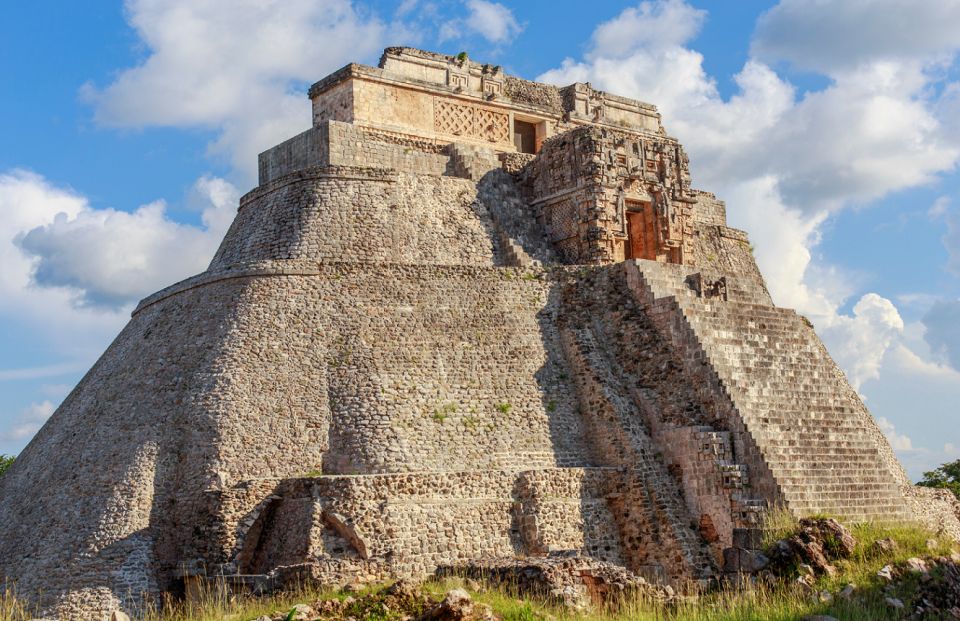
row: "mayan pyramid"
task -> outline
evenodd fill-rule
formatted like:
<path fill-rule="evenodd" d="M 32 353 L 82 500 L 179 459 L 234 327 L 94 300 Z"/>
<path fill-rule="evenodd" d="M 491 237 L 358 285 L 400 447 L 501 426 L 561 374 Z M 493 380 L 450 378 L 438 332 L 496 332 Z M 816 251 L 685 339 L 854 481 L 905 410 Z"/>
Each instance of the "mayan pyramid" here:
<path fill-rule="evenodd" d="M 259 185 L 241 199 L 238 214 L 207 270 L 140 301 L 130 322 L 0 480 L 0 575 L 24 597 L 62 618 L 95 619 L 119 608 L 132 612 L 163 592 L 183 593 L 214 577 L 239 586 L 293 572 L 335 584 L 429 574 L 440 566 L 489 559 L 577 554 L 620 566 L 652 580 L 683 583 L 743 569 L 764 512 L 782 505 L 797 515 L 825 512 L 853 519 L 921 519 L 959 528 L 944 496 L 912 490 L 881 431 L 803 316 L 773 304 L 743 231 L 727 227 L 724 203 L 692 186 L 684 149 L 665 131 L 655 107 L 578 84 L 560 88 L 511 77 L 495 66 L 408 48 L 389 48 L 377 68 L 352 63 L 311 86 L 313 127 L 259 155 Z"/>

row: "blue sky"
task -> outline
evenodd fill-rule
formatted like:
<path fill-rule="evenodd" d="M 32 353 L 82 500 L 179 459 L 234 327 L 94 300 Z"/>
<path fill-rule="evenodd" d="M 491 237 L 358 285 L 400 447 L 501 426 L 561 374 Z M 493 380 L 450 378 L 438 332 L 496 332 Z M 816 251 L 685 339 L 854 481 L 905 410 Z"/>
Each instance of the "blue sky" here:
<path fill-rule="evenodd" d="M 883 0 L 681 1 L 564 3 L 463 0 L 368 2 L 337 0 L 138 0 L 90 3 L 39 1 L 7 5 L 0 32 L 0 453 L 17 453 L 124 325 L 136 300 L 163 286 L 203 270 L 232 217 L 238 196 L 253 187 L 257 152 L 309 126 L 306 85 L 352 60 L 375 65 L 383 46 L 408 44 L 502 64 L 512 74 L 562 84 L 580 81 L 659 105 L 667 129 L 683 141 L 691 157 L 695 185 L 727 200 L 730 224 L 747 229 L 775 300 L 808 315 L 877 418 L 912 476 L 960 455 L 960 62 L 960 0 Z"/>

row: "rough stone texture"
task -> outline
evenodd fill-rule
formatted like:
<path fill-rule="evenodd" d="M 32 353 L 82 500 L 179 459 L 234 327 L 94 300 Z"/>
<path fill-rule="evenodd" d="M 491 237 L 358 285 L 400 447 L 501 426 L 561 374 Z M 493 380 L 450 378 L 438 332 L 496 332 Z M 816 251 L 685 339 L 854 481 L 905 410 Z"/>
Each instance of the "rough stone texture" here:
<path fill-rule="evenodd" d="M 803 318 L 772 303 L 743 232 L 726 226 L 724 205 L 712 195 L 692 189 L 683 149 L 663 131 L 656 108 L 576 84 L 562 89 L 513 79 L 495 67 L 407 48 L 390 48 L 377 68 L 350 65 L 313 85 L 314 127 L 260 155 L 261 185 L 242 198 L 238 215 L 206 272 L 144 298 L 123 331 L 0 480 L 0 576 L 53 615 L 68 619 L 104 619 L 120 608 L 132 613 L 164 591 L 189 591 L 211 576 L 248 589 L 302 578 L 337 584 L 396 576 L 423 577 L 441 566 L 500 565 L 521 555 L 537 559 L 573 558 L 619 568 L 632 578 L 683 585 L 709 580 L 730 564 L 739 572 L 758 566 L 759 521 L 770 505 L 783 504 L 799 516 L 823 511 L 852 519 L 919 518 L 957 537 L 958 503 L 934 492 L 913 491 L 876 424 Z M 508 130 L 535 125 L 535 153 L 521 153 Z"/>

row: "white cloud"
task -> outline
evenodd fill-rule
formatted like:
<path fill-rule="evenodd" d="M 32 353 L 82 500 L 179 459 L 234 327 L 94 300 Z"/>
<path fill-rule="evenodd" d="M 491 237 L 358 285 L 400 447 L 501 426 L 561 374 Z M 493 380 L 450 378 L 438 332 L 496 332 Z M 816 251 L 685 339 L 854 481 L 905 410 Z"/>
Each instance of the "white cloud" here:
<path fill-rule="evenodd" d="M 127 0 L 126 17 L 147 50 L 146 58 L 137 66 L 121 71 L 114 81 L 103 88 L 87 84 L 82 93 L 95 107 L 95 119 L 104 125 L 126 127 L 168 126 L 213 128 L 220 133 L 210 147 L 212 153 L 226 155 L 248 183 L 255 179 L 257 153 L 307 128 L 311 119 L 305 86 L 347 63 L 376 55 L 388 39 L 401 40 L 411 37 L 401 26 L 385 24 L 374 16 L 362 14 L 347 0 Z"/>
<path fill-rule="evenodd" d="M 60 363 L 58 364 L 47 365 L 36 367 L 29 367 L 10 369 L 4 369 L 0 370 L 0 381 L 19 381 L 61 376 L 82 371 L 84 368 L 76 363 Z"/>
<path fill-rule="evenodd" d="M 876 421 L 890 443 L 892 448 L 896 451 L 909 451 L 913 450 L 913 445 L 912 441 L 908 436 L 898 433 L 893 423 L 884 417 L 879 417 Z"/>
<path fill-rule="evenodd" d="M 71 361 L 55 363 L 51 366 L 74 364 L 75 357 L 85 361 L 93 354 L 91 347 L 101 348 L 103 342 L 116 332 L 126 319 L 125 312 L 100 309 L 76 309 L 74 303 L 75 291 L 37 287 L 31 278 L 36 261 L 17 245 L 16 239 L 28 230 L 52 224 L 57 217 L 75 218 L 89 208 L 87 200 L 69 188 L 58 187 L 35 173 L 16 169 L 0 173 L 0 266 L 0 317 L 5 323 L 36 331 L 40 342 L 60 343 L 60 351 Z"/>
<path fill-rule="evenodd" d="M 904 329 L 904 323 L 898 311 L 891 301 L 874 293 L 868 293 L 860 298 L 854 307 L 852 315 L 835 314 L 832 323 L 821 328 L 820 333 L 837 362 L 846 372 L 854 388 L 859 390 L 866 380 L 878 378 L 885 354 L 898 340 Z"/>
<path fill-rule="evenodd" d="M 699 31 L 706 16 L 706 11 L 694 8 L 680 0 L 668 0 L 664 2 L 642 2 L 636 7 L 627 8 L 618 17 L 598 25 L 593 34 L 591 56 L 602 57 L 620 57 L 629 55 L 638 48 L 653 49 L 666 49 L 681 45 L 693 38 Z"/>
<path fill-rule="evenodd" d="M 522 31 L 522 27 L 517 21 L 511 10 L 502 4 L 485 0 L 467 0 L 467 6 L 469 13 L 465 21 L 466 26 L 471 30 L 479 34 L 492 43 L 505 43 L 510 41 Z"/>
<path fill-rule="evenodd" d="M 445 19 L 439 30 L 438 37 L 440 42 L 463 38 L 468 35 L 473 34 L 479 35 L 491 43 L 498 44 L 508 43 L 523 31 L 523 26 L 519 23 L 511 10 L 503 4 L 486 0 L 464 0 L 468 12 L 466 17 L 458 19 Z"/>
<path fill-rule="evenodd" d="M 951 199 L 947 196 L 939 196 L 934 202 L 928 210 L 928 216 L 933 219 L 946 215 L 951 204 Z"/>
<path fill-rule="evenodd" d="M 802 68 L 830 73 L 838 67 L 849 67 L 888 58 L 929 60 L 951 55 L 960 45 L 960 4 L 954 0 L 925 0 L 921 3 L 904 2 L 900 0 L 846 0 L 839 2 L 828 0 L 783 0 L 759 18 L 751 51 L 754 56 L 767 60 L 786 60 Z"/>
<path fill-rule="evenodd" d="M 960 210 L 952 206 L 951 197 L 941 196 L 934 203 L 928 212 L 929 217 L 935 220 L 942 220 L 944 227 L 944 233 L 940 240 L 948 254 L 946 269 L 956 275 L 960 275 Z"/>
<path fill-rule="evenodd" d="M 158 201 L 139 207 L 133 213 L 111 209 L 95 209 L 86 204 L 72 213 L 60 212 L 49 222 L 17 235 L 16 245 L 33 259 L 32 278 L 37 284 L 47 287 L 62 287 L 77 292 L 79 303 L 114 308 L 121 307 L 174 282 L 204 270 L 232 219 L 238 195 L 235 189 L 222 179 L 202 177 L 195 186 L 192 194 L 206 199 L 207 204 L 202 213 L 204 228 L 177 223 L 167 218 L 165 202 Z M 42 179 L 34 179 L 35 183 L 44 183 Z"/>
<path fill-rule="evenodd" d="M 0 441 L 21 441 L 31 437 L 35 434 L 55 410 L 54 404 L 48 400 L 38 403 L 33 403 L 20 413 L 13 421 L 11 425 L 0 434 Z"/>

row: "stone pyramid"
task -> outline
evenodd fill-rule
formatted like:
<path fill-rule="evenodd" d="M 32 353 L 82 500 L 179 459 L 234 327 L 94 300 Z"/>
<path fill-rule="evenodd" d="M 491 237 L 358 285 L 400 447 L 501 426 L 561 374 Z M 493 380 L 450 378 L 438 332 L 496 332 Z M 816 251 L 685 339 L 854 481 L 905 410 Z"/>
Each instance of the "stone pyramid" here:
<path fill-rule="evenodd" d="M 116 339 L 0 480 L 0 574 L 21 596 L 63 619 L 103 618 L 116 608 L 135 613 L 162 593 L 188 594 L 209 579 L 252 590 L 296 576 L 332 583 L 427 575 L 439 567 L 516 558 L 582 557 L 619 566 L 649 579 L 682 585 L 749 568 L 763 513 L 777 506 L 801 515 L 822 511 L 852 519 L 920 519 L 960 534 L 956 503 L 931 491 L 914 490 L 875 422 L 802 315 L 773 305 L 743 232 L 727 226 L 723 202 L 692 187 L 686 154 L 665 131 L 655 107 L 578 84 L 560 88 L 506 76 L 500 67 L 408 48 L 389 48 L 377 68 L 350 64 L 312 86 L 313 127 L 259 155 L 260 185 L 241 199 L 238 214 L 207 271 L 145 298 Z"/>

